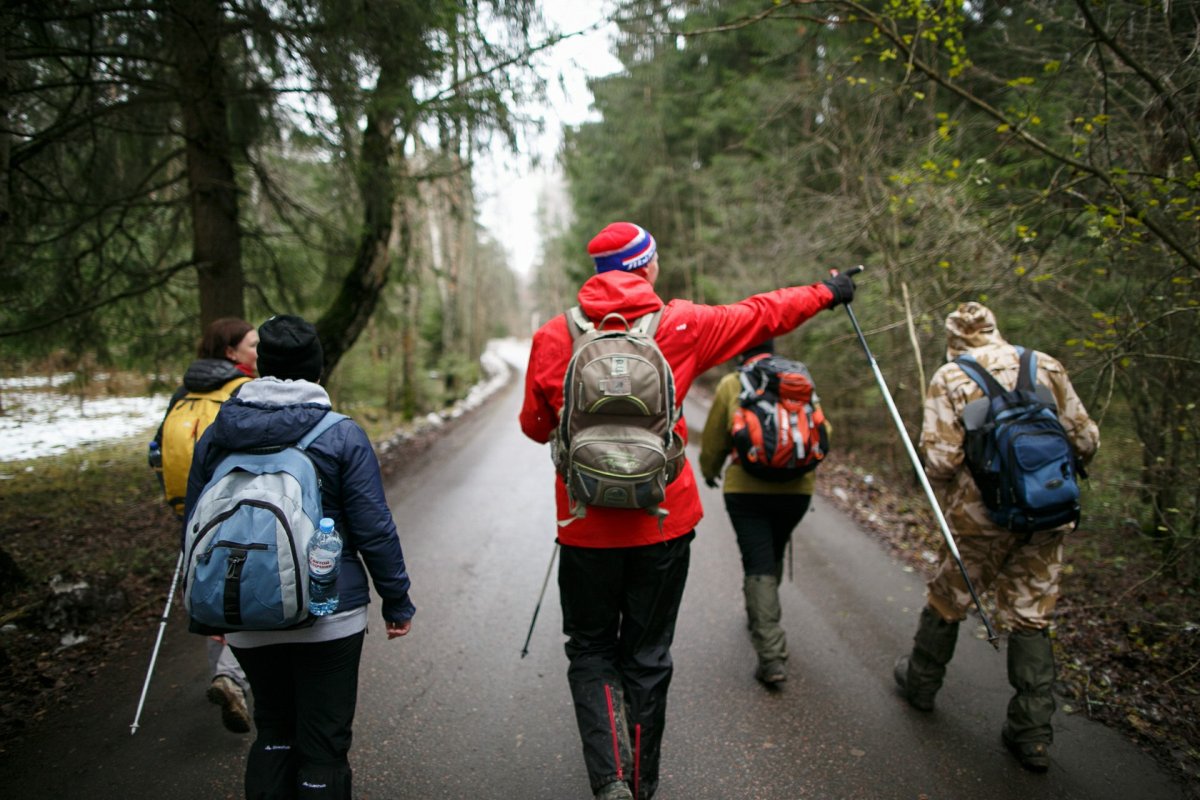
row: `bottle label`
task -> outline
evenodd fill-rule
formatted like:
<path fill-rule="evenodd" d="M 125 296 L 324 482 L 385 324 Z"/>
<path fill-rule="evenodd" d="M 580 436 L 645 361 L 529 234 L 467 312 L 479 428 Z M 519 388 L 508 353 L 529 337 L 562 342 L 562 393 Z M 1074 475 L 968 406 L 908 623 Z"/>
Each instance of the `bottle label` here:
<path fill-rule="evenodd" d="M 309 569 L 312 574 L 318 576 L 324 576 L 329 574 L 333 571 L 336 561 L 329 553 L 315 553 L 309 556 Z"/>

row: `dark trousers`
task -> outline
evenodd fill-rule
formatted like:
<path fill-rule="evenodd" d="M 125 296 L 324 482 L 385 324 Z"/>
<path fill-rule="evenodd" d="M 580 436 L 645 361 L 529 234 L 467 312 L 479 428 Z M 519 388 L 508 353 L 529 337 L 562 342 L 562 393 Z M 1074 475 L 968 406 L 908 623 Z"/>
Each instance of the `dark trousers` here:
<path fill-rule="evenodd" d="M 283 644 L 250 648 L 232 648 L 250 681 L 254 700 L 254 718 L 257 734 L 247 759 L 245 787 L 246 800 L 348 800 L 351 796 L 351 770 L 348 759 L 357 697 L 358 674 L 365 631 L 341 639 L 311 644 Z"/>
<path fill-rule="evenodd" d="M 664 730 L 667 694 L 673 670 L 670 648 L 687 575 L 693 532 L 662 544 L 608 549 L 562 546 L 558 578 L 569 667 L 568 676 L 592 792 L 618 779 L 637 787 L 640 798 L 650 798 L 657 787 L 661 744 Z"/>
<path fill-rule="evenodd" d="M 810 507 L 811 495 L 801 494 L 776 495 L 771 494 L 726 493 L 723 498 L 737 537 L 745 575 L 779 575 L 787 545 L 794 530 Z"/>

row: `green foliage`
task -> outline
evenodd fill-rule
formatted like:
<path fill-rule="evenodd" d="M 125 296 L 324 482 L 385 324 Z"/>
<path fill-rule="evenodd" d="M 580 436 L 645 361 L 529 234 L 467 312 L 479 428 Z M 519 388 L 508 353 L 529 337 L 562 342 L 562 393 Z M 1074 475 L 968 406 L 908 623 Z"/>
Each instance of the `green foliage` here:
<path fill-rule="evenodd" d="M 589 235 L 610 219 L 633 219 L 656 234 L 662 255 L 661 294 L 724 303 L 780 284 L 815 281 L 826 268 L 867 264 L 855 308 L 913 435 L 920 423 L 921 385 L 944 358 L 943 318 L 959 301 L 980 299 L 996 311 L 1007 339 L 1053 353 L 1067 364 L 1084 399 L 1120 457 L 1101 456 L 1094 480 L 1098 496 L 1121 509 L 1099 521 L 1132 518 L 1163 543 L 1164 559 L 1181 565 L 1200 528 L 1200 455 L 1195 397 L 1200 396 L 1199 189 L 1195 108 L 1200 108 L 1200 65 L 1190 56 L 1196 20 L 1181 4 L 1027 2 L 958 4 L 903 0 L 872 2 L 670 3 L 641 0 L 624 4 L 618 52 L 626 69 L 593 83 L 599 119 L 569 132 L 564 158 L 577 224 L 564 238 L 577 254 Z M 851 444 L 903 462 L 865 365 L 844 325 L 821 317 L 782 345 L 810 361 L 831 416 Z M 1182 573 L 1200 582 L 1200 568 Z"/>
<path fill-rule="evenodd" d="M 400 341 L 364 343 L 403 354 L 399 388 L 388 390 L 412 414 L 425 406 L 422 389 L 403 385 L 444 357 L 475 358 L 488 334 L 511 329 L 520 304 L 502 253 L 476 228 L 470 161 L 494 130 L 512 143 L 522 124 L 509 107 L 538 86 L 523 66 L 538 19 L 533 0 L 350 3 L 304 0 L 277 3 L 168 0 L 150 15 L 137 3 L 16 3 L 3 6 L 2 30 L 6 77 L 6 136 L 0 142 L 6 180 L 0 198 L 0 277 L 9 289 L 0 301 L 0 367 L 12 370 L 32 360 L 50 360 L 65 369 L 107 364 L 178 375 L 192 354 L 200 327 L 199 294 L 206 281 L 206 265 L 192 260 L 201 233 L 192 230 L 193 166 L 185 154 L 186 87 L 173 67 L 175 23 L 184 15 L 210 11 L 222 21 L 215 56 L 226 78 L 210 88 L 217 113 L 204 120 L 229 139 L 233 164 L 246 318 L 255 322 L 280 311 L 320 319 L 349 284 L 357 292 L 348 305 L 357 317 L 344 327 L 365 326 L 370 308 L 401 322 L 378 327 Z M 409 333 L 422 315 L 445 321 L 418 349 Z M 436 235 L 421 223 L 431 217 L 456 247 L 435 253 Z M 379 295 L 390 278 L 422 296 Z M 350 347 L 359 332 L 353 329 L 330 347 Z M 368 262 L 371 286 L 355 269 Z"/>

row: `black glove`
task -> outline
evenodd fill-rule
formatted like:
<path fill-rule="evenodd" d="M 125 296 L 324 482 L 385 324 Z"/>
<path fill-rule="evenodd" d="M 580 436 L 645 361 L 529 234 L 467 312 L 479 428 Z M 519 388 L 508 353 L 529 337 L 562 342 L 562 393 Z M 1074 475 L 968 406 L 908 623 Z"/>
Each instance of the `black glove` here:
<path fill-rule="evenodd" d="M 712 488 L 718 488 L 718 479 L 714 477 L 710 477 L 705 479 L 706 485 Z"/>
<path fill-rule="evenodd" d="M 832 308 L 840 304 L 852 302 L 856 288 L 851 276 L 843 271 L 821 282 L 830 289 L 833 295 L 833 299 L 829 307 Z"/>

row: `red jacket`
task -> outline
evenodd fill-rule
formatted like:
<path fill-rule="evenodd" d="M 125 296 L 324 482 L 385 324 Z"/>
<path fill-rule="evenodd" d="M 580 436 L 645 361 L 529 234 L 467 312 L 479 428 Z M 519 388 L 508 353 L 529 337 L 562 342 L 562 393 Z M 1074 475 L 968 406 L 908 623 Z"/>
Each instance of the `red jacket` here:
<path fill-rule="evenodd" d="M 677 404 L 681 405 L 696 376 L 769 338 L 787 333 L 830 305 L 833 295 L 822 283 L 809 286 L 791 287 L 753 296 L 732 305 L 710 306 L 677 299 L 666 304 L 655 338 L 674 374 Z M 686 463 L 680 475 L 668 487 L 663 508 L 669 512 L 661 531 L 657 518 L 641 510 L 588 507 L 586 517 L 559 528 L 560 543 L 583 547 L 623 547 L 653 544 L 689 533 L 704 514 L 690 463 Z M 557 427 L 563 402 L 563 378 L 572 350 L 572 340 L 564 313 L 542 326 L 534 335 L 526 377 L 524 402 L 519 418 L 523 432 L 538 443 L 548 443 Z M 631 320 L 664 307 L 649 281 L 639 272 L 610 271 L 593 276 L 581 287 L 577 298 L 582 309 L 595 323 L 613 311 Z M 572 519 L 564 482 L 556 476 L 557 517 L 561 520 Z M 687 427 L 681 415 L 677 430 L 686 443 Z"/>

